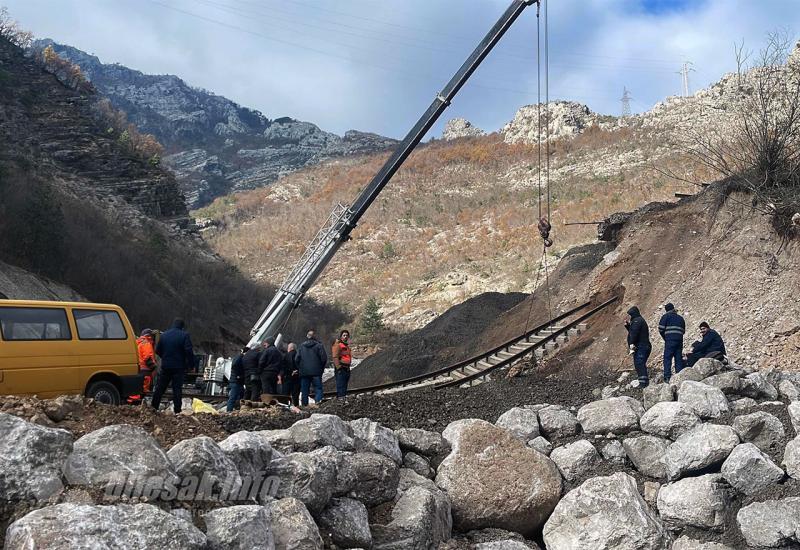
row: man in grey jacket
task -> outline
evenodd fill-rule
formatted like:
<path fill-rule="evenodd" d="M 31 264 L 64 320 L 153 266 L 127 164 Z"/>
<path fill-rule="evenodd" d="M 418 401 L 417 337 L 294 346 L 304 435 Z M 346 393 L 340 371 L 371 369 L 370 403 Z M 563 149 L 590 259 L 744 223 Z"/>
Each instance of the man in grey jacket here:
<path fill-rule="evenodd" d="M 298 346 L 295 360 L 299 371 L 301 391 L 301 402 L 302 406 L 308 406 L 310 387 L 313 382 L 315 389 L 315 402 L 319 403 L 323 400 L 322 377 L 323 372 L 328 362 L 328 357 L 323 345 L 316 339 L 314 331 L 310 330 L 307 334 L 307 340 Z"/>

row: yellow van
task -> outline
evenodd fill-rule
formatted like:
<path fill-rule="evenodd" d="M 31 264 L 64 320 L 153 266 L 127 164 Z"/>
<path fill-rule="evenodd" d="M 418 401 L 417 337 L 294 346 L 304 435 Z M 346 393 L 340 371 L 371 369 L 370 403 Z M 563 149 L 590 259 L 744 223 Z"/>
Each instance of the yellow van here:
<path fill-rule="evenodd" d="M 35 395 L 41 398 L 50 398 L 66 394 L 82 394 L 107 404 L 120 404 L 126 396 L 142 393 L 142 377 L 139 373 L 135 335 L 124 311 L 117 305 L 71 302 L 0 300 L 0 395 Z"/>

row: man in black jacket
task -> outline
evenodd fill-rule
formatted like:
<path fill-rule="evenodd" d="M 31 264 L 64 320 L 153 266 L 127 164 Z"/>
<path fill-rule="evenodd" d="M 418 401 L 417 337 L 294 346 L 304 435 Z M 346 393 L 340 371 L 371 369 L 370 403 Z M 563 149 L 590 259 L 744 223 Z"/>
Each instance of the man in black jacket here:
<path fill-rule="evenodd" d="M 152 405 L 155 410 L 159 409 L 161 399 L 169 383 L 172 385 L 174 413 L 181 413 L 182 399 L 182 389 L 185 371 L 192 369 L 194 362 L 193 348 L 189 334 L 184 330 L 185 324 L 182 319 L 178 318 L 173 321 L 170 329 L 162 333 L 155 350 L 161 359 L 161 365 L 158 377 L 158 381 L 153 396 Z"/>
<path fill-rule="evenodd" d="M 308 406 L 310 387 L 312 383 L 315 387 L 315 402 L 319 403 L 323 400 L 322 377 L 324 369 L 328 362 L 328 357 L 323 345 L 316 340 L 314 331 L 310 330 L 307 334 L 307 340 L 300 345 L 297 351 L 296 361 L 299 371 L 301 387 L 301 402 L 303 406 Z"/>
<path fill-rule="evenodd" d="M 244 399 L 255 401 L 259 401 L 261 393 L 261 382 L 259 366 L 259 361 L 261 350 L 258 346 L 255 346 L 244 354 L 242 362 L 245 376 L 245 386 Z"/>
<path fill-rule="evenodd" d="M 672 363 L 674 358 L 675 369 L 675 373 L 679 372 L 684 368 L 683 359 L 683 338 L 685 331 L 685 320 L 676 312 L 673 303 L 668 303 L 664 305 L 665 313 L 661 318 L 658 329 L 660 334 L 664 340 L 664 382 L 668 382 L 672 374 Z"/>
<path fill-rule="evenodd" d="M 283 359 L 281 353 L 275 345 L 275 338 L 269 336 L 264 343 L 264 349 L 259 358 L 259 368 L 261 379 L 261 389 L 262 393 L 274 395 L 278 393 L 277 388 L 278 378 L 281 372 L 283 365 Z"/>
<path fill-rule="evenodd" d="M 244 389 L 245 374 L 243 360 L 244 355 L 249 351 L 249 347 L 244 347 L 238 355 L 234 359 L 232 363 L 229 383 L 228 387 L 229 393 L 229 397 L 226 408 L 227 412 L 232 412 L 237 406 L 239 401 L 242 397 Z"/>
<path fill-rule="evenodd" d="M 296 343 L 288 343 L 287 351 L 284 357 L 284 366 L 282 374 L 283 393 L 291 398 L 291 403 L 296 407 L 300 405 L 299 399 L 300 389 L 300 379 L 298 367 L 296 363 L 297 349 Z"/>
<path fill-rule="evenodd" d="M 631 355 L 633 354 L 634 365 L 638 375 L 639 387 L 642 388 L 649 386 L 649 377 L 647 369 L 647 361 L 651 352 L 652 348 L 649 337 L 649 329 L 647 323 L 641 315 L 638 307 L 633 306 L 627 312 L 630 317 L 630 321 L 626 321 L 625 326 L 628 332 L 627 341 Z"/>
<path fill-rule="evenodd" d="M 701 358 L 710 357 L 722 360 L 726 354 L 724 342 L 718 332 L 710 328 L 709 324 L 704 321 L 699 326 L 702 337 L 701 341 L 692 343 L 692 352 L 688 354 L 686 358 L 688 367 L 692 367 Z"/>

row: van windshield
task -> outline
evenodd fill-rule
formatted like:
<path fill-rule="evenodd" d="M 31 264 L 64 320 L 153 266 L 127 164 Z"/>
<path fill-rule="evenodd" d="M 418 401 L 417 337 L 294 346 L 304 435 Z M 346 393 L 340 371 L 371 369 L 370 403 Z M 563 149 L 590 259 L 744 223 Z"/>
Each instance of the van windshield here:
<path fill-rule="evenodd" d="M 9 341 L 22 340 L 71 340 L 71 334 L 65 310 L 57 308 L 7 307 L 0 307 L 0 328 L 3 340 Z"/>

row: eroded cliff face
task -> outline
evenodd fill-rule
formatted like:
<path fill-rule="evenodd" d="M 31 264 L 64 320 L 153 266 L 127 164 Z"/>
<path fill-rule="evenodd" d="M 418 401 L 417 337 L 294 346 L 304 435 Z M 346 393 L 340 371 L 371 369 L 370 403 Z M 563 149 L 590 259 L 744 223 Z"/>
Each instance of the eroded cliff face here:
<path fill-rule="evenodd" d="M 36 42 L 36 48 L 51 45 L 60 56 L 80 66 L 94 86 L 143 131 L 155 135 L 168 151 L 163 163 L 177 175 L 189 207 L 194 208 L 230 192 L 266 186 L 282 176 L 304 167 L 315 165 L 325 159 L 383 151 L 395 144 L 395 140 L 374 134 L 351 130 L 340 136 L 322 130 L 314 124 L 285 117 L 272 120 L 257 111 L 243 107 L 226 98 L 191 86 L 175 75 L 150 75 L 116 64 L 104 64 L 96 57 L 69 46 L 57 44 L 48 39 Z"/>

